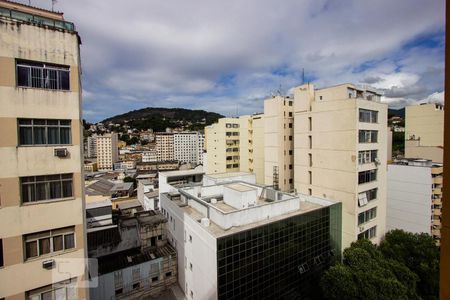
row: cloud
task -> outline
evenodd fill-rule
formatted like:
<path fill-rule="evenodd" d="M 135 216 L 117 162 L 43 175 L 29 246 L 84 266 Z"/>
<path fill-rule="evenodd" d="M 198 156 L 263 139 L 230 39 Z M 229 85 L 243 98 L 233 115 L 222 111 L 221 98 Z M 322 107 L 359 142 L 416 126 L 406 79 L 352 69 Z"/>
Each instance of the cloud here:
<path fill-rule="evenodd" d="M 302 82 L 302 69 L 304 69 L 306 80 L 314 82 L 318 87 L 345 82 L 372 84 L 386 92 L 387 98 L 414 102 L 443 90 L 444 42 L 444 1 L 400 0 L 359 1 L 355 0 L 330 1 L 324 0 L 287 0 L 281 3 L 269 0 L 223 1 L 193 0 L 152 1 L 135 0 L 132 5 L 124 5 L 120 2 L 108 0 L 57 1 L 56 8 L 63 11 L 66 19 L 75 23 L 83 42 L 81 49 L 83 69 L 83 80 L 85 109 L 95 113 L 90 115 L 89 120 L 97 121 L 109 116 L 148 106 L 202 108 L 228 115 L 236 114 L 236 106 L 241 114 L 262 111 L 263 99 L 281 86 L 285 92 Z"/>

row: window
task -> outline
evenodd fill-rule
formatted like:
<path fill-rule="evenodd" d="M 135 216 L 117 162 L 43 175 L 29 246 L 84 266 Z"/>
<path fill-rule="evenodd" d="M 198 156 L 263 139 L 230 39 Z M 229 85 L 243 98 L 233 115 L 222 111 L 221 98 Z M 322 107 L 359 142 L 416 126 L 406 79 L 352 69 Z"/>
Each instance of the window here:
<path fill-rule="evenodd" d="M 48 175 L 40 176 L 22 177 L 20 178 L 21 192 L 22 203 L 24 203 L 40 201 L 56 199 L 69 198 L 73 197 L 73 174 L 58 174 L 56 175 Z"/>
<path fill-rule="evenodd" d="M 375 188 L 370 190 L 369 190 L 365 192 L 367 196 L 367 200 L 370 201 L 375 200 L 377 197 L 377 188 Z"/>
<path fill-rule="evenodd" d="M 376 180 L 377 171 L 378 170 L 374 169 L 372 170 L 371 170 L 359 172 L 359 184 L 361 184 L 371 182 Z"/>
<path fill-rule="evenodd" d="M 311 195 L 312 195 L 312 189 L 310 188 L 308 188 L 308 194 Z"/>
<path fill-rule="evenodd" d="M 311 171 L 307 172 L 309 173 L 309 184 L 312 184 L 312 172 Z"/>
<path fill-rule="evenodd" d="M 374 130 L 359 130 L 359 143 L 377 143 L 378 131 Z"/>
<path fill-rule="evenodd" d="M 43 287 L 30 291 L 26 292 L 26 300 L 51 300 L 53 299 L 58 300 L 64 300 L 77 299 L 78 297 L 77 293 L 76 278 L 71 279 L 67 280 Z"/>
<path fill-rule="evenodd" d="M 309 131 L 312 131 L 312 117 L 308 117 L 309 125 Z"/>
<path fill-rule="evenodd" d="M 290 111 L 288 115 L 290 116 L 288 117 L 290 117 L 294 116 L 293 115 L 292 111 L 291 113 Z"/>
<path fill-rule="evenodd" d="M 309 142 L 309 148 L 312 149 L 312 136 L 308 136 Z"/>
<path fill-rule="evenodd" d="M 165 273 L 165 275 L 166 279 L 167 277 L 171 277 L 172 276 L 172 272 L 169 272 Z"/>
<path fill-rule="evenodd" d="M 375 226 L 359 234 L 358 235 L 358 240 L 365 239 L 370 239 L 376 236 L 376 226 Z"/>
<path fill-rule="evenodd" d="M 151 281 L 154 282 L 158 281 L 159 280 L 158 276 L 154 276 L 156 277 L 152 277 Z"/>
<path fill-rule="evenodd" d="M 292 128 L 293 126 L 293 124 L 291 123 L 289 123 L 289 128 Z"/>
<path fill-rule="evenodd" d="M 193 266 L 191 262 L 189 265 L 191 272 L 193 270 Z"/>
<path fill-rule="evenodd" d="M 369 150 L 365 151 L 359 151 L 358 156 L 358 160 L 359 164 L 374 163 L 377 158 L 377 150 Z"/>
<path fill-rule="evenodd" d="M 123 288 L 120 288 L 115 290 L 115 295 L 119 295 L 123 293 Z"/>
<path fill-rule="evenodd" d="M 293 137 L 291 136 L 289 136 L 289 141 L 292 141 Z"/>
<path fill-rule="evenodd" d="M 312 167 L 312 154 L 310 153 L 308 154 L 309 160 L 309 166 Z"/>
<path fill-rule="evenodd" d="M 40 119 L 18 119 L 19 137 L 19 145 L 66 145 L 71 143 L 71 120 Z"/>
<path fill-rule="evenodd" d="M 55 252 L 67 250 L 75 248 L 75 240 L 74 227 L 67 228 L 59 229 L 32 234 L 24 235 L 26 258 L 27 259 L 40 256 Z"/>
<path fill-rule="evenodd" d="M 289 155 L 293 155 L 293 150 L 289 150 Z"/>
<path fill-rule="evenodd" d="M 193 236 L 189 235 L 189 240 L 192 244 L 192 237 Z"/>
<path fill-rule="evenodd" d="M 358 225 L 360 225 L 369 221 L 375 218 L 376 217 L 377 209 L 375 206 L 374 208 L 367 210 L 358 214 Z"/>
<path fill-rule="evenodd" d="M 289 164 L 289 169 L 292 170 L 292 164 Z"/>
<path fill-rule="evenodd" d="M 293 101 L 288 101 L 288 105 L 291 106 L 293 105 Z"/>
<path fill-rule="evenodd" d="M 17 68 L 17 86 L 22 87 L 40 88 L 58 90 L 70 90 L 70 84 L 69 67 L 53 65 L 45 63 L 25 61 L 17 60 L 16 64 Z"/>
<path fill-rule="evenodd" d="M 360 122 L 373 123 L 377 123 L 378 121 L 378 111 L 369 110 L 365 109 L 359 109 L 359 120 Z"/>

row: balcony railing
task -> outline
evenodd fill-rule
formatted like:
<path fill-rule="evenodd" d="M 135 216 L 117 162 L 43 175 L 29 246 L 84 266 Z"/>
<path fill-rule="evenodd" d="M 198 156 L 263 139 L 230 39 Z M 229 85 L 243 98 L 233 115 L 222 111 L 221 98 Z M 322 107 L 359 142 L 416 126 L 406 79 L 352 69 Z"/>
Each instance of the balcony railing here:
<path fill-rule="evenodd" d="M 75 31 L 75 27 L 73 23 L 60 20 L 56 20 L 48 18 L 27 13 L 6 8 L 0 7 L 0 16 L 3 16 L 18 20 L 35 24 L 39 25 L 43 25 L 55 28 L 71 31 Z"/>

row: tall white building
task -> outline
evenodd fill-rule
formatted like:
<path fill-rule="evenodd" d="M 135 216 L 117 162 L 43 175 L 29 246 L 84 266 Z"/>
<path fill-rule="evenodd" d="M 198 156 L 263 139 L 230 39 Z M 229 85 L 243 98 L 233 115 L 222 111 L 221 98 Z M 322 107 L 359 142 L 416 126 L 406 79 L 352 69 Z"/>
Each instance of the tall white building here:
<path fill-rule="evenodd" d="M 204 148 L 204 135 L 197 132 L 182 132 L 180 133 L 175 133 L 173 142 L 174 148 L 174 159 L 183 163 L 202 164 L 202 156 Z"/>
<path fill-rule="evenodd" d="M 256 179 L 254 174 L 241 172 L 213 174 L 202 177 L 203 173 L 194 170 L 159 173 L 161 210 L 168 220 L 168 241 L 177 249 L 178 267 L 178 282 L 187 299 L 263 299 L 288 299 L 309 298 L 315 289 L 319 288 L 316 278 L 329 267 L 333 256 L 340 254 L 341 230 L 341 203 L 305 195 L 293 195 L 277 191 L 269 187 L 255 184 Z M 189 187 L 180 187 L 186 183 L 190 183 Z"/>
<path fill-rule="evenodd" d="M 380 103 L 381 94 L 369 88 L 360 88 L 351 84 L 344 84 L 316 90 L 311 83 L 294 88 L 294 179 L 297 192 L 333 199 L 343 203 L 343 249 L 356 239 L 367 238 L 378 244 L 385 232 L 386 208 L 387 134 L 387 104 Z"/>
<path fill-rule="evenodd" d="M 163 132 L 159 132 L 155 134 L 156 143 L 156 147 L 157 157 L 158 161 L 170 161 L 174 160 L 174 134 L 172 133 Z"/>
<path fill-rule="evenodd" d="M 87 140 L 87 157 L 89 158 L 93 158 L 97 157 L 97 135 L 95 134 L 93 135 L 88 137 Z"/>
<path fill-rule="evenodd" d="M 433 236 L 439 245 L 441 235 L 440 230 L 441 229 L 443 168 L 442 164 L 433 163 L 429 160 L 419 159 L 411 159 L 409 160 L 404 160 L 388 165 L 387 181 L 387 230 L 396 229 L 401 229 L 415 233 L 427 233 Z"/>
<path fill-rule="evenodd" d="M 97 162 L 99 170 L 113 170 L 114 163 L 118 161 L 118 137 L 117 133 L 110 133 L 106 134 L 97 136 Z"/>

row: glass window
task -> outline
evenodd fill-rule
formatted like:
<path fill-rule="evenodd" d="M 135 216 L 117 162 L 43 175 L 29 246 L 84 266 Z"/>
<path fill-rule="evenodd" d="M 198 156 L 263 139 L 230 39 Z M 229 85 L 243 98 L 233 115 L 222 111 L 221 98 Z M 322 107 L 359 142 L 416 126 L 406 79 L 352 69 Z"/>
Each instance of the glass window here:
<path fill-rule="evenodd" d="M 40 88 L 58 90 L 70 90 L 70 84 L 69 67 L 63 66 L 51 65 L 46 63 L 22 61 L 18 60 L 16 64 L 17 64 L 17 85 L 21 87 L 25 87 Z"/>
<path fill-rule="evenodd" d="M 360 122 L 373 123 L 377 123 L 378 121 L 378 111 L 369 110 L 365 109 L 359 109 L 359 120 Z"/>
<path fill-rule="evenodd" d="M 371 170 L 359 172 L 359 184 L 367 183 L 368 182 L 375 181 L 377 177 L 377 171 L 378 170 L 375 169 Z"/>
<path fill-rule="evenodd" d="M 377 143 L 378 133 L 378 131 L 374 130 L 359 130 L 359 143 Z"/>
<path fill-rule="evenodd" d="M 41 145 L 45 144 L 54 145 L 65 145 L 71 143 L 71 120 L 39 119 L 18 119 L 19 135 L 19 145 Z"/>
<path fill-rule="evenodd" d="M 56 175 L 21 177 L 20 180 L 21 184 L 22 200 L 23 203 L 55 199 L 66 198 L 73 197 L 73 191 L 72 187 L 73 183 L 73 174 L 58 174 Z"/>
<path fill-rule="evenodd" d="M 74 227 L 68 227 L 70 228 L 59 229 L 32 234 L 25 235 L 24 237 L 26 253 L 26 258 L 31 258 L 39 256 L 48 254 L 54 252 L 75 248 L 74 231 Z"/>

